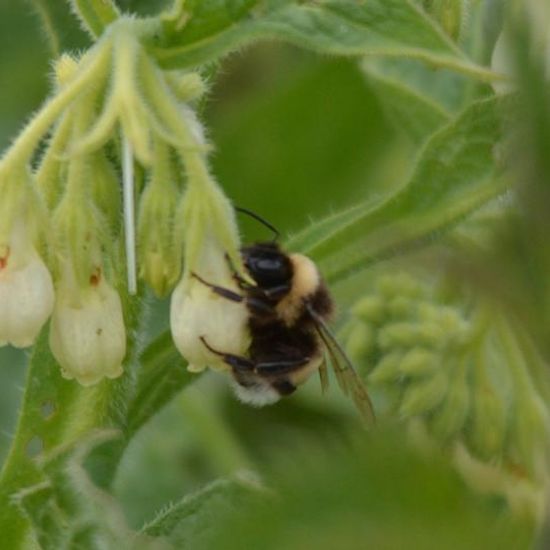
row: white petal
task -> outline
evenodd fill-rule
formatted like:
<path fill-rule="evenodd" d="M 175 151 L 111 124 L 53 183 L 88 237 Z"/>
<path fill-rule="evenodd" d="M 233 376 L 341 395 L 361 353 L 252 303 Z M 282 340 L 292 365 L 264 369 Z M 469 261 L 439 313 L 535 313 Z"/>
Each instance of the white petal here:
<path fill-rule="evenodd" d="M 201 340 L 203 336 L 208 344 L 214 349 L 224 353 L 239 355 L 245 354 L 249 343 L 249 338 L 247 326 L 248 314 L 245 304 L 233 302 L 223 297 L 214 294 L 212 290 L 199 281 L 188 282 L 183 279 L 173 292 L 171 304 L 171 328 L 174 341 L 179 351 L 192 367 L 193 371 L 197 372 L 208 366 L 214 368 L 225 370 L 229 368 L 223 361 L 221 357 L 208 350 Z"/>
<path fill-rule="evenodd" d="M 50 345 L 52 352 L 62 368 L 64 377 L 70 379 L 74 378 L 81 384 L 87 386 L 99 382 L 103 377 L 114 378 L 123 374 L 122 364 L 126 351 L 126 338 L 120 298 L 114 289 L 102 282 L 98 287 L 87 291 L 78 307 L 60 291 L 52 319 L 50 330 Z"/>
<path fill-rule="evenodd" d="M 42 260 L 34 250 L 27 251 L 28 257 L 24 258 L 18 257 L 18 251 L 14 249 L 8 261 L 8 265 L 0 272 L 0 342 L 7 342 L 17 347 L 26 347 L 33 344 L 42 327 L 50 316 L 54 306 L 54 289 L 50 273 Z M 13 269 L 11 265 L 16 265 L 19 269 Z"/>

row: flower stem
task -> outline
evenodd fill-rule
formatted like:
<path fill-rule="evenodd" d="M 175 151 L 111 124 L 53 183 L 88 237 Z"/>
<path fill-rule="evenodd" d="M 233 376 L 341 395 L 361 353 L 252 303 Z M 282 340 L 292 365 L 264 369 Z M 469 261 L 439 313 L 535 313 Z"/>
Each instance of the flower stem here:
<path fill-rule="evenodd" d="M 129 294 L 133 296 L 137 293 L 136 258 L 135 235 L 135 215 L 134 192 L 134 173 L 133 154 L 131 145 L 127 138 L 123 135 L 122 142 L 123 151 L 122 156 L 123 192 L 125 239 L 126 260 L 127 268 L 127 281 Z"/>
<path fill-rule="evenodd" d="M 66 107 L 97 78 L 97 73 L 102 71 L 109 59 L 109 47 L 100 47 L 99 51 L 91 51 L 89 60 L 83 59 L 82 67 L 74 79 L 64 87 L 55 95 L 49 99 L 16 139 L 0 161 L 0 166 L 23 164 L 28 163 L 38 145 L 55 121 Z"/>

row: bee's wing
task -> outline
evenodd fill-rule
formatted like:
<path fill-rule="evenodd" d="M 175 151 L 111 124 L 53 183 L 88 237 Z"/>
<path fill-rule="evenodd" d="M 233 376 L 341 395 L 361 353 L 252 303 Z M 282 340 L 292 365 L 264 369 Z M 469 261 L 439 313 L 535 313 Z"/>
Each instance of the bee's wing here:
<path fill-rule="evenodd" d="M 323 359 L 321 364 L 318 369 L 322 393 L 325 394 L 329 386 L 328 372 L 327 367 L 326 355 L 327 354 L 323 353 Z"/>
<path fill-rule="evenodd" d="M 341 347 L 324 321 L 312 308 L 308 307 L 308 310 L 315 324 L 316 329 L 327 351 L 338 382 L 342 390 L 346 395 L 350 395 L 364 420 L 369 424 L 373 424 L 375 419 L 373 407 L 366 388 L 362 381 L 357 374 L 349 358 Z M 325 371 L 321 376 L 322 386 L 324 377 L 324 386 L 328 385 L 328 380 L 326 376 L 326 364 L 323 364 Z"/>

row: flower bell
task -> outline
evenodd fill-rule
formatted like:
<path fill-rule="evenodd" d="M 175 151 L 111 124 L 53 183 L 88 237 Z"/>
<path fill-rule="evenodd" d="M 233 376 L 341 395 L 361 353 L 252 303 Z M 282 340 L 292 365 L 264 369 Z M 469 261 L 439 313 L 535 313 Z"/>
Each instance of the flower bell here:
<path fill-rule="evenodd" d="M 49 317 L 52 311 L 54 302 L 54 289 L 51 276 L 45 264 L 36 250 L 30 238 L 29 233 L 22 218 L 15 223 L 9 238 L 0 243 L 0 346 L 10 344 L 16 347 L 26 347 L 33 344 L 42 327 Z"/>
<path fill-rule="evenodd" d="M 185 228 L 185 273 L 171 296 L 171 330 L 176 347 L 189 363 L 188 369 L 197 373 L 208 367 L 223 370 L 229 369 L 220 356 L 207 349 L 204 340 L 213 349 L 229 354 L 242 355 L 246 352 L 250 339 L 247 328 L 248 314 L 245 303 L 232 301 L 215 293 L 205 282 L 239 293 L 227 256 L 238 249 L 238 239 L 233 212 L 229 203 L 216 185 L 212 183 L 207 189 L 189 189 L 184 198 L 183 217 Z"/>
<path fill-rule="evenodd" d="M 77 157 L 69 163 L 67 189 L 55 212 L 53 222 L 55 239 L 57 267 L 56 274 L 56 300 L 50 326 L 50 349 L 61 367 L 63 377 L 76 380 L 84 386 L 93 385 L 105 377 L 116 378 L 123 373 L 122 362 L 126 353 L 126 333 L 120 297 L 106 277 L 106 266 L 110 267 L 113 255 L 109 240 L 109 225 L 95 205 L 89 187 L 84 184 L 91 182 L 89 158 Z"/>
<path fill-rule="evenodd" d="M 75 379 L 84 386 L 94 385 L 104 377 L 115 378 L 123 373 L 122 362 L 126 353 L 126 337 L 120 297 L 114 288 L 108 284 L 99 268 L 90 276 L 89 285 L 85 288 L 79 287 L 70 266 L 66 264 L 58 289 L 55 307 L 50 326 L 50 345 L 52 352 L 62 369 L 63 378 Z"/>

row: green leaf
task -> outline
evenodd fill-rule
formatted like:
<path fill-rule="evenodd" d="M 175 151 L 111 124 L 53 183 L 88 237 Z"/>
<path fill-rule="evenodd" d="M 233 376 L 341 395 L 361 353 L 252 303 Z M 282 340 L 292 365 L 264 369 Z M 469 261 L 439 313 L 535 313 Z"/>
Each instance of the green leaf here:
<path fill-rule="evenodd" d="M 446 230 L 452 227 L 465 216 L 506 190 L 507 182 L 497 175 L 493 150 L 501 135 L 501 124 L 499 113 L 502 107 L 501 99 L 492 98 L 474 103 L 453 121 L 434 134 L 423 147 L 409 181 L 388 198 L 369 201 L 329 217 L 314 224 L 288 241 L 288 248 L 311 255 L 319 264 L 328 281 L 336 282 L 378 261 L 406 251 L 412 247 L 429 242 Z"/>
<path fill-rule="evenodd" d="M 497 504 L 472 493 L 454 471 L 450 463 L 437 453 L 417 453 L 407 445 L 405 434 L 381 429 L 372 438 L 360 433 L 355 444 L 336 445 L 325 441 L 322 446 L 308 445 L 302 452 L 293 448 L 292 457 L 280 464 L 277 473 L 265 474 L 266 482 L 277 489 L 276 499 L 255 499 L 237 511 L 218 515 L 212 524 L 210 537 L 183 546 L 195 550 L 225 549 L 296 550 L 310 548 L 318 550 L 351 549 L 370 549 L 483 550 L 487 548 L 512 549 L 529 548 L 532 534 L 527 526 L 502 511 Z"/>
<path fill-rule="evenodd" d="M 173 343 L 170 330 L 162 334 L 145 349 L 140 356 L 140 369 L 136 393 L 129 407 L 127 434 L 128 439 L 170 400 L 188 384 L 196 379 L 197 375 L 189 372 L 183 359 Z"/>
<path fill-rule="evenodd" d="M 184 3 L 180 14 L 166 23 L 163 36 L 151 49 L 164 67 L 190 67 L 213 61 L 256 40 L 282 40 L 320 53 L 344 56 L 376 56 L 407 57 L 421 60 L 434 67 L 446 67 L 482 79 L 492 79 L 496 77 L 491 71 L 468 60 L 453 43 L 411 0 L 375 0 L 363 1 L 347 0 L 297 3 L 286 0 L 253 2 L 249 0 L 212 0 L 190 4 L 189 9 Z"/>
<path fill-rule="evenodd" d="M 186 496 L 180 501 L 159 512 L 155 519 L 148 523 L 142 528 L 142 532 L 153 537 L 166 537 L 179 548 L 192 548 L 212 531 L 216 518 L 226 514 L 237 507 L 241 508 L 252 500 L 257 500 L 260 495 L 261 487 L 258 483 L 242 475 L 238 477 L 216 480 L 197 492 Z"/>
<path fill-rule="evenodd" d="M 33 533 L 41 549 L 59 548 L 63 540 L 63 531 L 62 526 L 65 519 L 61 511 L 56 505 L 52 488 L 48 482 L 43 482 L 18 492 L 15 496 L 14 500 L 25 513 L 33 525 Z"/>
<path fill-rule="evenodd" d="M 75 444 L 61 446 L 37 460 L 48 481 L 23 490 L 16 495 L 16 499 L 31 519 L 36 536 L 43 550 L 55 550 L 59 548 L 127 548 L 146 549 L 161 548 L 143 535 L 135 533 L 128 527 L 121 507 L 111 496 L 94 485 L 84 467 L 85 459 L 93 449 L 120 435 L 115 432 L 109 431 L 98 431 L 84 437 Z"/>
<path fill-rule="evenodd" d="M 112 0 L 69 0 L 71 7 L 82 23 L 84 28 L 93 38 L 97 38 L 102 34 L 106 27 L 118 18 L 120 14 L 116 6 Z"/>
<path fill-rule="evenodd" d="M 35 345 L 30 360 L 22 405 L 20 409 L 17 429 L 7 458 L 0 475 L 0 530 L 3 542 L 10 548 L 17 548 L 28 535 L 30 525 L 25 517 L 12 501 L 12 497 L 22 489 L 44 481 L 44 476 L 34 460 L 39 454 L 51 452 L 60 445 L 69 445 L 96 427 L 110 427 L 124 430 L 126 421 L 126 402 L 132 389 L 132 371 L 135 366 L 134 356 L 135 342 L 130 339 L 125 364 L 125 375 L 115 380 L 105 380 L 91 387 L 83 387 L 74 381 L 65 380 L 61 376 L 60 368 L 50 351 L 48 340 L 49 326 L 45 326 Z M 93 455 L 96 479 L 104 485 L 109 483 L 120 455 L 103 446 L 100 453 Z M 141 314 L 141 300 L 135 299 L 126 304 L 126 325 L 129 334 L 134 334 Z"/>
<path fill-rule="evenodd" d="M 171 5 L 175 3 L 174 0 L 117 0 L 117 4 L 122 12 L 135 14 L 141 17 L 145 16 L 145 17 L 158 14 L 163 10 L 168 10 Z"/>
<path fill-rule="evenodd" d="M 361 65 L 369 84 L 377 95 L 390 121 L 410 138 L 413 143 L 418 144 L 450 120 L 463 104 L 466 78 L 448 71 L 435 72 L 419 62 L 408 59 L 380 59 L 366 58 Z"/>

